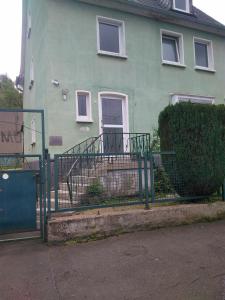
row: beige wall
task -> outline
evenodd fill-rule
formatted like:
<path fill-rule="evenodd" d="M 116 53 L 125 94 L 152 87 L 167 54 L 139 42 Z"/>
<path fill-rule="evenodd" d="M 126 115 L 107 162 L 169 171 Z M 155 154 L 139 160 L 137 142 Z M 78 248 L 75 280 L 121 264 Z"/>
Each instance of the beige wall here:
<path fill-rule="evenodd" d="M 5 154 L 22 153 L 23 151 L 23 134 L 22 130 L 23 120 L 23 115 L 22 113 L 12 112 L 0 112 L 0 154 Z"/>

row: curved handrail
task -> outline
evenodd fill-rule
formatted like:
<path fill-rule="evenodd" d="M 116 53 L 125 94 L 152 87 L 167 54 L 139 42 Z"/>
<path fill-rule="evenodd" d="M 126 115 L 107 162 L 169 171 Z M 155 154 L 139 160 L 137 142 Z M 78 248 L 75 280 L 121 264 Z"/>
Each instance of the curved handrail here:
<path fill-rule="evenodd" d="M 72 201 L 72 191 L 70 186 L 69 179 L 71 176 L 73 170 L 77 165 L 79 163 L 80 157 L 81 156 L 79 156 L 72 165 L 68 173 L 67 172 L 66 180 L 69 193 L 71 203 Z M 89 139 L 92 139 L 92 142 L 86 147 L 82 153 L 78 153 L 81 155 L 84 154 L 94 145 L 96 141 L 101 139 L 102 134 L 97 137 L 93 137 Z M 88 138 L 86 141 L 89 140 Z"/>
<path fill-rule="evenodd" d="M 94 154 L 93 147 L 97 141 L 99 141 L 101 146 L 102 143 L 103 145 L 104 135 L 109 135 L 109 133 L 103 133 L 96 137 L 89 138 L 83 142 L 72 148 L 68 150 L 65 154 L 69 154 L 70 151 L 73 154 L 78 156 L 70 168 L 66 176 L 66 181 L 68 189 L 71 204 L 73 200 L 73 192 L 71 187 L 72 185 L 72 178 L 73 170 L 76 168 L 80 161 L 82 157 L 82 155 L 90 153 L 90 148 L 91 150 L 92 148 L 91 153 Z M 151 147 L 150 142 L 150 134 L 148 133 L 122 133 L 123 137 L 122 140 L 123 141 L 125 135 L 125 139 L 129 145 L 130 146 L 126 145 L 131 153 L 140 153 L 140 156 L 141 155 L 147 151 L 145 150 L 149 151 Z M 85 145 L 87 146 L 81 151 L 82 146 Z M 112 133 L 113 135 L 117 135 L 117 133 Z M 75 151 L 73 150 L 77 149 L 80 151 Z M 121 135 L 121 133 L 118 133 L 118 135 Z M 87 143 L 91 141 L 89 144 Z M 109 142 L 108 139 L 107 142 Z"/>
<path fill-rule="evenodd" d="M 82 146 L 86 144 L 87 145 L 88 145 L 90 140 L 93 141 L 93 139 L 97 138 L 95 137 L 91 137 L 74 146 L 63 153 L 64 154 L 78 154 L 78 151 L 74 151 L 77 149 L 81 149 Z"/>

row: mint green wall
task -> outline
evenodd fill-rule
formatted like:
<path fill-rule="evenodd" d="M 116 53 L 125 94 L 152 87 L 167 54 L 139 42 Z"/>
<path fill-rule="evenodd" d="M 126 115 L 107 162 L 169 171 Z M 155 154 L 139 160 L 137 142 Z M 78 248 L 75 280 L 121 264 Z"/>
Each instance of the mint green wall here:
<path fill-rule="evenodd" d="M 48 54 L 46 46 L 47 34 L 47 2 L 44 0 L 33 1 L 35 0 L 23 0 L 23 18 L 27 19 L 29 12 L 31 13 L 31 34 L 29 40 L 26 33 L 25 62 L 25 75 L 24 98 L 24 108 L 31 109 L 40 109 L 45 108 L 45 99 L 47 92 L 46 84 L 47 76 L 46 69 L 48 65 Z M 35 114 L 25 113 L 24 116 L 25 128 L 24 133 L 25 145 L 24 149 L 26 153 L 40 154 L 42 150 L 41 140 L 42 140 L 41 133 L 41 118 L 40 114 Z M 31 147 L 31 119 L 35 117 L 36 125 L 36 147 Z M 29 89 L 30 81 L 30 67 L 32 56 L 34 61 L 34 84 L 31 90 Z M 44 113 L 47 114 L 47 109 Z M 48 125 L 46 120 L 46 126 Z M 26 32 L 27 28 L 25 28 Z"/>
<path fill-rule="evenodd" d="M 45 109 L 47 128 L 46 136 L 53 135 L 62 135 L 64 143 L 63 147 L 50 147 L 50 153 L 59 153 L 90 136 L 99 135 L 98 98 L 98 92 L 105 91 L 121 92 L 128 95 L 129 107 L 129 119 L 130 131 L 141 132 L 147 132 L 152 131 L 153 127 L 157 127 L 158 114 L 170 102 L 170 93 L 182 93 L 216 97 L 216 103 L 224 103 L 225 91 L 225 39 L 218 36 L 173 25 L 164 23 L 151 19 L 80 3 L 74 0 L 48 0 L 46 10 L 39 15 L 38 25 L 42 25 L 36 33 L 41 33 L 43 42 L 38 49 L 39 53 L 35 62 L 35 89 L 31 92 L 35 97 L 35 106 L 39 108 L 43 105 Z M 96 28 L 96 19 L 97 15 L 125 21 L 127 60 L 123 59 L 97 55 Z M 167 29 L 184 34 L 184 51 L 186 68 L 161 65 L 160 29 Z M 213 41 L 216 74 L 212 73 L 194 70 L 193 36 L 209 39 Z M 75 120 L 75 90 L 89 90 L 92 94 L 93 124 L 78 124 Z M 61 89 L 69 89 L 68 101 L 62 100 Z M 58 89 L 51 84 L 51 79 L 57 79 L 61 83 Z M 33 43 L 38 47 L 40 37 Z M 29 92 L 25 94 L 25 98 L 29 99 Z M 39 1 L 30 0 L 33 4 Z M 47 13 L 47 28 L 45 22 Z M 43 0 L 39 2 L 43 4 Z"/>

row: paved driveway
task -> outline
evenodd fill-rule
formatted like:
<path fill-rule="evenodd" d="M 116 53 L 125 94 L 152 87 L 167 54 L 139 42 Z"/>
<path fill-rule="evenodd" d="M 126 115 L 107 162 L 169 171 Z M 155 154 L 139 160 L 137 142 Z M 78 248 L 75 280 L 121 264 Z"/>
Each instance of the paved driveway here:
<path fill-rule="evenodd" d="M 208 300 L 225 299 L 225 221 L 214 223 L 180 227 L 130 234 L 85 244 L 65 246 L 48 246 L 36 241 L 23 242 L 0 245 L 0 300 L 24 300 L 28 299 L 35 300 L 75 299 L 80 300 L 145 300 L 149 299 L 158 300 L 170 299 L 189 300 Z"/>

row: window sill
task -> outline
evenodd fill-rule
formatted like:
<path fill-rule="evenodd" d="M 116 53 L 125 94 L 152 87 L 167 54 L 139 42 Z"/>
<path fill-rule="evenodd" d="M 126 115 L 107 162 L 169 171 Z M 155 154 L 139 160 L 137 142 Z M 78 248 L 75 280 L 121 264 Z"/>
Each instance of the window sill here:
<path fill-rule="evenodd" d="M 216 73 L 216 71 L 217 70 L 208 68 L 197 66 L 195 66 L 195 70 L 198 71 L 203 71 L 212 73 Z"/>
<path fill-rule="evenodd" d="M 79 123 L 93 123 L 93 120 L 91 119 L 76 119 L 76 122 Z"/>
<path fill-rule="evenodd" d="M 176 67 L 185 68 L 186 68 L 186 65 L 179 63 L 167 61 L 162 61 L 162 65 L 167 65 Z"/>
<path fill-rule="evenodd" d="M 103 51 L 101 51 L 100 50 L 96 53 L 101 56 L 106 56 L 115 57 L 123 59 L 127 59 L 128 57 L 127 55 L 117 54 L 119 53 L 115 53 Z"/>

